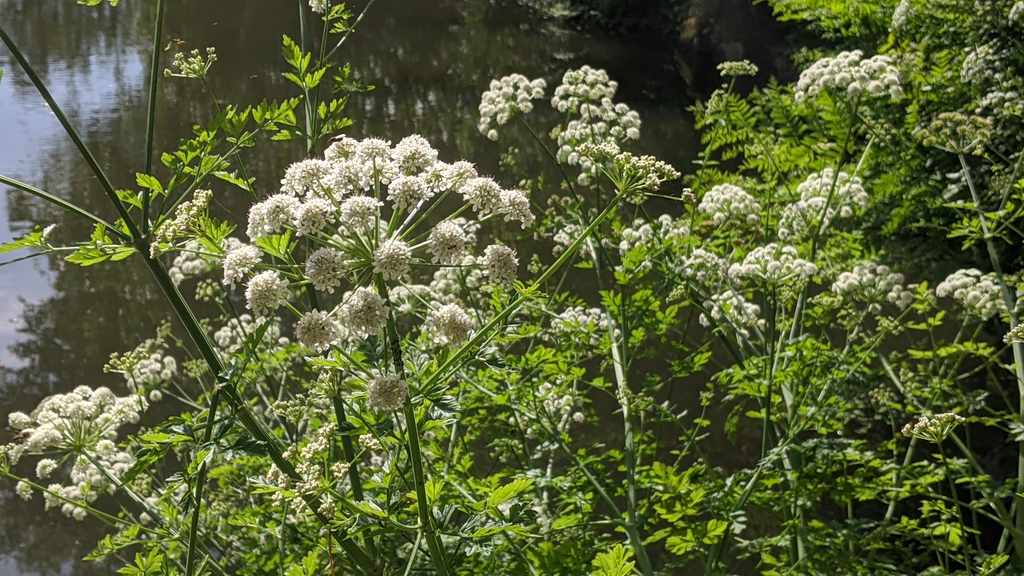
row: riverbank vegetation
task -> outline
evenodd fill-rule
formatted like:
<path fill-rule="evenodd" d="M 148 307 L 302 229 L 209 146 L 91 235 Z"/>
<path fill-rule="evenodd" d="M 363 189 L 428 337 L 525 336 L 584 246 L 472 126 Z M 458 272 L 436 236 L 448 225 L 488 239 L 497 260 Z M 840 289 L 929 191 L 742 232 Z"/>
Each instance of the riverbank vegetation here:
<path fill-rule="evenodd" d="M 105 369 L 124 378 L 120 388 L 80 385 L 6 418 L 15 439 L 0 450 L 0 472 L 24 499 L 71 521 L 92 516 L 110 527 L 89 557 L 126 574 L 593 574 L 603 576 L 671 574 L 1016 574 L 1024 570 L 1024 338 L 1020 322 L 1024 58 L 1024 2 L 1004 0 L 930 2 L 770 0 L 775 18 L 816 36 L 815 44 L 792 52 L 797 80 L 750 83 L 759 68 L 748 60 L 719 62 L 720 87 L 691 109 L 702 147 L 690 166 L 674 166 L 642 152 L 646 126 L 606 71 L 583 65 L 549 79 L 514 70 L 479 88 L 479 139 L 504 152 L 499 174 L 482 174 L 470 158 L 444 157 L 419 134 L 347 135 L 346 107 L 368 89 L 341 61 L 363 15 L 328 0 L 297 1 L 301 27 L 281 40 L 282 74 L 292 84 L 290 97 L 233 103 L 218 101 L 175 151 L 148 150 L 131 189 L 117 189 L 4 27 L 0 37 L 102 185 L 116 218 L 106 218 L 28 183 L 0 175 L 10 194 L 30 194 L 93 223 L 91 237 L 59 244 L 43 226 L 0 249 L 48 254 L 97 273 L 131 259 L 144 264 L 169 310 L 166 324 L 132 350 L 112 356 Z M 147 144 L 152 142 L 158 82 L 206 83 L 219 68 L 215 46 L 162 56 L 161 18 L 175 3 L 156 0 Z M 284 145 L 299 151 L 275 182 L 250 176 L 263 150 Z M 547 165 L 539 168 L 508 140 L 530 143 Z"/>

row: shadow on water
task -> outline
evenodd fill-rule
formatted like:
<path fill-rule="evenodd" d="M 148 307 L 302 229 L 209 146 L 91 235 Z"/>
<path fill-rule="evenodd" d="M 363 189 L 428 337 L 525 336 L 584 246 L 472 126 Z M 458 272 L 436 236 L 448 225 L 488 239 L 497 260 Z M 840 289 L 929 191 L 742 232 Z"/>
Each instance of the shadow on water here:
<path fill-rule="evenodd" d="M 496 145 L 482 138 L 476 130 L 478 96 L 491 78 L 513 72 L 545 77 L 554 85 L 564 69 L 586 63 L 607 69 L 620 83 L 620 97 L 639 111 L 645 123 L 642 150 L 684 167 L 697 146 L 686 108 L 690 91 L 682 80 L 671 51 L 610 35 L 576 32 L 510 3 L 454 0 L 379 0 L 341 52 L 362 80 L 377 86 L 374 91 L 352 97 L 353 135 L 380 135 L 396 140 L 409 133 L 421 133 L 439 148 L 444 159 L 470 158 L 486 172 L 497 174 L 499 154 L 509 145 L 532 151 L 529 141 L 511 137 Z M 132 259 L 120 265 L 81 269 L 54 258 L 38 258 L 0 268 L 0 414 L 32 409 L 43 397 L 81 385 L 118 387 L 119 381 L 101 371 L 111 352 L 126 350 L 152 334 L 157 321 L 170 315 L 162 302 L 149 288 L 149 277 Z M 64 0 L 0 0 L 0 20 L 41 74 L 118 187 L 130 187 L 142 161 L 149 37 L 155 2 L 122 2 L 119 8 L 84 9 Z M 179 0 L 168 5 L 166 38 L 182 40 L 189 48 L 215 46 L 219 57 L 211 81 L 212 90 L 222 101 L 248 103 L 290 95 L 290 87 L 280 76 L 280 35 L 298 33 L 295 3 L 234 0 Z M 88 170 L 6 50 L 0 49 L 0 173 L 27 181 L 111 217 L 111 211 Z M 0 485 L 0 576 L 27 574 L 102 574 L 109 570 L 80 560 L 102 531 L 98 524 L 69 522 L 57 513 L 43 512 L 41 501 L 21 502 L 6 485 Z M 162 82 L 156 150 L 172 150 L 193 124 L 211 117 L 211 96 L 194 82 Z M 0 243 L 38 224 L 60 223 L 56 239 L 83 238 L 89 228 L 20 193 L 6 190 L 0 197 Z M 266 148 L 248 162 L 260 192 L 273 190 L 285 165 L 300 154 L 288 144 Z M 526 154 L 526 166 L 540 167 L 543 160 L 538 152 Z M 10 440 L 10 430 L 0 426 L 0 444 Z"/>

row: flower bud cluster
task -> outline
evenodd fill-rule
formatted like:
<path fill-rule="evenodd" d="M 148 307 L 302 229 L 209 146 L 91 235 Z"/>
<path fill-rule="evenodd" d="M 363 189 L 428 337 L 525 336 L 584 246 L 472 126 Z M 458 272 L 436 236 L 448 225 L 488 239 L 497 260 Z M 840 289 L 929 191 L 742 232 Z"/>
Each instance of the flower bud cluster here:
<path fill-rule="evenodd" d="M 840 52 L 837 56 L 822 58 L 802 72 L 797 83 L 795 96 L 798 101 L 813 99 L 823 92 L 832 92 L 854 98 L 862 95 L 876 97 L 887 95 L 893 100 L 899 100 L 903 95 L 899 75 L 890 57 L 879 55 L 864 60 L 861 50 Z"/>

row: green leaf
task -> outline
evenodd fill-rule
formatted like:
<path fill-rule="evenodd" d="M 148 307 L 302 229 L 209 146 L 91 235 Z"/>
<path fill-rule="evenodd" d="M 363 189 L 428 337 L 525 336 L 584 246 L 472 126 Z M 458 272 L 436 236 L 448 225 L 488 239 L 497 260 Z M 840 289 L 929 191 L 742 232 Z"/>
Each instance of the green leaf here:
<path fill-rule="evenodd" d="M 490 492 L 487 498 L 487 505 L 491 508 L 495 508 L 515 498 L 519 495 L 529 490 L 533 487 L 533 481 L 528 478 L 516 478 L 510 482 Z"/>
<path fill-rule="evenodd" d="M 594 569 L 591 573 L 592 576 L 628 576 L 633 573 L 635 563 L 631 560 L 633 553 L 631 549 L 620 544 L 616 544 L 613 548 L 596 556 L 592 562 Z"/>
<path fill-rule="evenodd" d="M 0 254 L 6 253 L 25 248 L 44 247 L 43 236 L 43 228 L 38 226 L 32 231 L 21 237 L 6 243 L 0 244 Z"/>

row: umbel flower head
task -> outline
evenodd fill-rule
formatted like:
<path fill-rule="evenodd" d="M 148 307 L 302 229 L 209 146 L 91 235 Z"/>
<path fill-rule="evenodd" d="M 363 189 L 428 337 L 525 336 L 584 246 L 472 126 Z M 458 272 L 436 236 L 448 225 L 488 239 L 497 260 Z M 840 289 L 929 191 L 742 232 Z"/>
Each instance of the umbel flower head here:
<path fill-rule="evenodd" d="M 393 375 L 382 375 L 371 380 L 367 386 L 368 405 L 374 410 L 381 412 L 391 412 L 401 409 L 408 395 L 408 388 L 405 381 Z"/>
<path fill-rule="evenodd" d="M 955 154 L 976 155 L 982 154 L 992 135 L 992 121 L 986 118 L 955 112 L 944 112 L 937 115 L 927 128 L 916 132 L 924 145 L 941 149 Z"/>
<path fill-rule="evenodd" d="M 913 422 L 906 424 L 902 430 L 903 435 L 939 444 L 954 431 L 956 427 L 966 420 L 962 417 L 953 413 L 941 413 L 930 416 L 924 416 Z"/>
<path fill-rule="evenodd" d="M 521 74 L 512 74 L 498 79 L 492 80 L 487 91 L 483 92 L 479 106 L 480 120 L 478 126 L 480 133 L 485 135 L 488 139 L 496 141 L 499 137 L 498 128 L 506 124 L 518 114 L 529 114 L 533 109 L 533 100 L 542 99 L 546 88 L 546 82 L 542 79 L 531 80 Z"/>
<path fill-rule="evenodd" d="M 863 96 L 877 97 L 887 95 L 893 100 L 897 100 L 904 96 L 898 73 L 890 57 L 881 54 L 864 60 L 861 50 L 839 52 L 835 57 L 822 58 L 802 72 L 797 83 L 795 96 L 797 101 L 812 99 L 825 92 L 852 98 Z"/>
<path fill-rule="evenodd" d="M 1009 331 L 1004 337 L 1004 341 L 1009 344 L 1024 343 L 1024 323 L 1019 323 Z"/>

